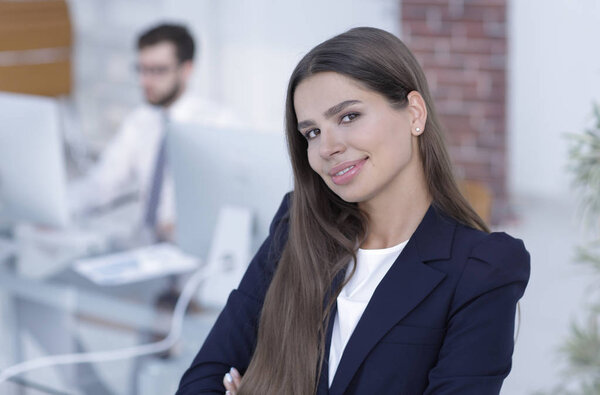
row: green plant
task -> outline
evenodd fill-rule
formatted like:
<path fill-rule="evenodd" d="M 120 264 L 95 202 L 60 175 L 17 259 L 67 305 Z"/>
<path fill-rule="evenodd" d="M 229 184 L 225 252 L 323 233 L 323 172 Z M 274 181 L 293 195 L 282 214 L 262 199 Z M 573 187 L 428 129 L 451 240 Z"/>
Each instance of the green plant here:
<path fill-rule="evenodd" d="M 600 227 L 600 109 L 599 105 L 594 105 L 593 113 L 594 117 L 594 125 L 582 133 L 566 135 L 570 141 L 568 170 L 573 174 L 573 184 L 580 194 L 581 198 L 581 214 L 587 226 L 587 230 L 591 236 L 591 241 L 577 247 L 574 256 L 575 262 L 587 265 L 594 274 L 593 278 L 594 284 L 598 284 L 600 280 L 600 239 L 599 235 Z M 564 380 L 562 384 L 554 388 L 549 392 L 538 392 L 534 395 L 600 395 L 600 294 L 595 286 L 591 295 L 593 302 L 586 306 L 585 319 L 580 323 L 572 322 L 569 334 L 560 350 L 561 355 L 565 358 L 567 367 L 564 373 Z"/>

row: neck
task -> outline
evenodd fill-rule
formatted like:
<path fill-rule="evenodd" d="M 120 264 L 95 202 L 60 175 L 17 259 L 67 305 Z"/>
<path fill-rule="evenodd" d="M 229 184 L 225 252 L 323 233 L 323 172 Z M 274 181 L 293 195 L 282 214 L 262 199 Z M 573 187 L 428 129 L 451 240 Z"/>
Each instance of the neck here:
<path fill-rule="evenodd" d="M 360 207 L 369 215 L 369 222 L 367 236 L 360 248 L 367 249 L 379 249 L 393 246 L 409 239 L 416 229 L 430 206 L 432 199 L 429 193 L 421 166 L 415 166 L 416 173 L 411 178 L 419 181 L 410 183 L 399 181 L 398 188 L 384 195 L 360 204 Z"/>
<path fill-rule="evenodd" d="M 163 108 L 168 109 L 182 96 L 183 92 L 184 91 L 179 91 L 167 102 L 162 105 Z"/>
<path fill-rule="evenodd" d="M 182 97 L 185 92 L 185 86 L 182 84 L 176 87 L 171 94 L 166 97 L 159 103 L 157 105 L 161 107 L 166 110 L 168 109 L 176 102 Z"/>

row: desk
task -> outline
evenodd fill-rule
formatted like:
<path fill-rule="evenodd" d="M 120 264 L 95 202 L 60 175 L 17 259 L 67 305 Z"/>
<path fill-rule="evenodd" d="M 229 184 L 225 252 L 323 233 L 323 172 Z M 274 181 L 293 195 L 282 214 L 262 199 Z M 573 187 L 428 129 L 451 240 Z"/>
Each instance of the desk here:
<path fill-rule="evenodd" d="M 39 356 L 86 351 L 101 351 L 134 345 L 163 337 L 168 332 L 172 314 L 166 311 L 157 311 L 154 302 L 159 294 L 169 287 L 172 280 L 165 278 L 120 286 L 102 287 L 95 285 L 68 268 L 48 278 L 34 279 L 19 275 L 13 268 L 15 262 L 7 262 L 0 266 L 0 287 L 7 302 L 3 324 L 10 338 L 8 362 L 13 363 Z M 23 375 L 28 381 L 41 384 L 57 393 L 78 394 L 158 394 L 173 393 L 183 372 L 189 365 L 218 315 L 218 311 L 210 310 L 187 315 L 184 323 L 182 341 L 173 356 L 166 358 L 144 357 L 123 361 L 63 366 L 42 369 Z M 12 384 L 0 384 L 0 392 L 4 394 L 11 387 L 15 394 L 49 393 Z"/>

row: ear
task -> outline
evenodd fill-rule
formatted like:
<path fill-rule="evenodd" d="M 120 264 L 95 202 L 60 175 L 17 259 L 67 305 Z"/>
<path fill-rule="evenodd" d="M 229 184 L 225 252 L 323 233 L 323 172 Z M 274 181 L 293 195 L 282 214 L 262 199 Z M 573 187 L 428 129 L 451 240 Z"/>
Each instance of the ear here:
<path fill-rule="evenodd" d="M 415 91 L 411 91 L 407 96 L 408 103 L 407 108 L 410 117 L 411 133 L 412 135 L 417 136 L 423 133 L 426 124 L 427 118 L 427 107 L 425 102 L 423 98 L 419 92 Z"/>
<path fill-rule="evenodd" d="M 185 81 L 189 80 L 193 71 L 193 61 L 189 60 L 183 62 L 180 67 L 182 76 L 183 77 Z"/>

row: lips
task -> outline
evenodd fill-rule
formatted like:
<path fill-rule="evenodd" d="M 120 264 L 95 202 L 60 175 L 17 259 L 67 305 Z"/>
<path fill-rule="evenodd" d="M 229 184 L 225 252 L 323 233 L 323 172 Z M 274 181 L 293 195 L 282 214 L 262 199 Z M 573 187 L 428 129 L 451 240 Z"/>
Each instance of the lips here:
<path fill-rule="evenodd" d="M 330 176 L 334 176 L 338 173 L 343 171 L 351 167 L 351 166 L 355 166 L 359 163 L 364 161 L 368 158 L 362 158 L 362 159 L 351 161 L 344 162 L 330 169 L 328 173 Z"/>
<path fill-rule="evenodd" d="M 363 158 L 358 160 L 345 162 L 336 166 L 329 170 L 328 174 L 332 179 L 333 182 L 338 185 L 348 184 L 360 171 L 368 158 Z"/>

